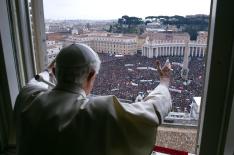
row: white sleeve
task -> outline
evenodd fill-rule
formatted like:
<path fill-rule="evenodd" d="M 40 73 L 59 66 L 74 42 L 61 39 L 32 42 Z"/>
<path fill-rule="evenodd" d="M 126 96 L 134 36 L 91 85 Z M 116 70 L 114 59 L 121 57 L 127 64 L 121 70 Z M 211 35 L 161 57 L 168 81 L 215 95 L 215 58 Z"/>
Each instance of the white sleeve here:
<path fill-rule="evenodd" d="M 28 85 L 30 85 L 42 87 L 46 89 L 50 88 L 49 87 L 47 83 L 46 85 L 46 83 L 37 81 L 35 78 L 32 78 L 28 83 Z M 45 71 L 38 74 L 42 77 L 44 78 L 42 79 L 46 79 L 44 80 L 49 81 L 50 77 L 49 78 L 49 73 L 46 71 Z"/>
<path fill-rule="evenodd" d="M 130 104 L 126 103 L 122 103 L 115 97 L 113 98 L 115 110 L 117 115 L 121 116 L 122 114 L 128 121 L 128 119 L 138 124 L 137 122 L 142 122 L 139 124 L 147 124 L 150 126 L 157 126 L 163 122 L 163 118 L 170 112 L 172 107 L 171 98 L 167 85 L 160 83 L 148 96 L 144 98 L 145 99 L 141 102 L 137 102 Z"/>
<path fill-rule="evenodd" d="M 171 97 L 168 87 L 169 86 L 160 83 L 148 96 L 144 98 L 144 100 L 146 103 L 147 104 L 152 104 L 154 107 L 157 114 L 159 118 L 160 123 L 162 123 L 162 121 L 167 114 L 171 111 L 172 106 Z"/>

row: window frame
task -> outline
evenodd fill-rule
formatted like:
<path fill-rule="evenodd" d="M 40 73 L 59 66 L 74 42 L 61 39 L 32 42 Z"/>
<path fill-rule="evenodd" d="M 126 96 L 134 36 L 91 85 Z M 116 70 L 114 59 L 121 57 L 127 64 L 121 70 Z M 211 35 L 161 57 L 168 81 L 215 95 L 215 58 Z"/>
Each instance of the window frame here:
<path fill-rule="evenodd" d="M 204 88 L 203 92 L 201 112 L 200 116 L 199 135 L 197 145 L 198 143 L 198 147 L 197 151 L 199 155 L 203 155 L 208 154 L 217 155 L 224 154 L 224 149 L 231 149 L 226 146 L 227 135 L 231 134 L 233 135 L 234 131 L 228 131 L 228 127 L 231 122 L 229 121 L 230 117 L 234 112 L 232 107 L 233 106 L 233 96 L 234 88 L 232 87 L 234 84 L 234 54 L 233 50 L 234 42 L 234 15 L 232 9 L 232 2 L 228 0 L 213 0 L 211 4 L 211 8 L 209 32 L 209 39 L 207 60 L 206 67 L 206 75 Z M 234 148 L 232 145 L 232 149 Z"/>

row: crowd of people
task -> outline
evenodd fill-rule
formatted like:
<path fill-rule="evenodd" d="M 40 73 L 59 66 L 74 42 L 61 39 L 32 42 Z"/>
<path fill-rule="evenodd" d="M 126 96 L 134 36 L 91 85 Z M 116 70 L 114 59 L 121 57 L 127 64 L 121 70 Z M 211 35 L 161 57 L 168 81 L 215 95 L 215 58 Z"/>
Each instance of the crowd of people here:
<path fill-rule="evenodd" d="M 204 58 L 200 57 L 189 57 L 189 66 L 188 79 L 186 82 L 181 76 L 181 72 L 183 60 L 183 57 L 178 56 L 170 57 L 165 57 L 149 58 L 139 55 L 141 54 L 131 55 L 126 55 L 122 57 L 115 57 L 115 55 L 111 55 L 102 53 L 99 53 L 102 63 L 100 71 L 95 82 L 94 87 L 92 94 L 101 95 L 112 94 L 123 100 L 127 102 L 134 102 L 138 94 L 141 93 L 145 96 L 159 84 L 159 74 L 155 69 L 156 65 L 155 63 L 158 59 L 163 65 L 168 58 L 172 65 L 172 71 L 170 87 L 172 99 L 173 107 L 172 111 L 179 112 L 189 112 L 193 97 L 202 95 L 203 86 L 204 82 L 205 64 Z"/>

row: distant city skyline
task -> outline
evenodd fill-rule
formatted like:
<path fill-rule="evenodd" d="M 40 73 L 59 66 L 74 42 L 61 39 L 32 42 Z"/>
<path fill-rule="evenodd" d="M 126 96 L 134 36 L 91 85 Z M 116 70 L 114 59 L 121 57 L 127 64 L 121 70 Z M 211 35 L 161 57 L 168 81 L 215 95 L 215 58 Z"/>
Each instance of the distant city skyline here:
<path fill-rule="evenodd" d="M 188 15 L 203 14 L 209 15 L 210 11 L 210 6 L 211 0 L 146 0 L 142 1 L 138 0 L 113 0 L 115 1 L 107 0 L 43 0 L 44 6 L 44 15 L 46 19 L 77 19 L 100 20 L 104 20 L 117 19 L 124 15 L 133 16 L 139 17 L 143 19 L 147 16 L 154 16 L 165 15 L 169 16 L 178 15 L 184 16 Z"/>

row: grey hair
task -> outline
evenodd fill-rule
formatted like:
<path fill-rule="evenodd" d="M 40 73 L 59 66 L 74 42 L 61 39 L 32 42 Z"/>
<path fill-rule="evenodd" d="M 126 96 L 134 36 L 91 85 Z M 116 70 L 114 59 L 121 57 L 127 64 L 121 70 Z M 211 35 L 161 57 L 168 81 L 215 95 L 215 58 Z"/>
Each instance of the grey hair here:
<path fill-rule="evenodd" d="M 93 69 L 94 70 L 96 74 L 98 74 L 100 69 L 101 63 L 101 61 L 97 53 L 92 50 L 91 51 L 93 54 L 95 58 L 95 61 L 94 61 L 89 64 L 89 68 Z M 81 44 L 88 47 L 86 48 L 91 48 L 87 46 L 88 45 L 83 44 Z"/>
<path fill-rule="evenodd" d="M 94 59 L 88 63 L 82 66 L 76 67 L 71 67 L 67 68 L 59 67 L 59 65 L 56 69 L 56 76 L 58 83 L 63 84 L 74 84 L 80 87 L 81 87 L 84 82 L 87 78 L 89 74 L 89 73 L 93 72 L 96 74 L 98 74 L 100 69 L 101 63 L 101 61 L 97 53 L 92 50 L 90 50 L 94 56 Z M 91 49 L 90 47 L 84 44 L 79 44 L 81 45 Z"/>

